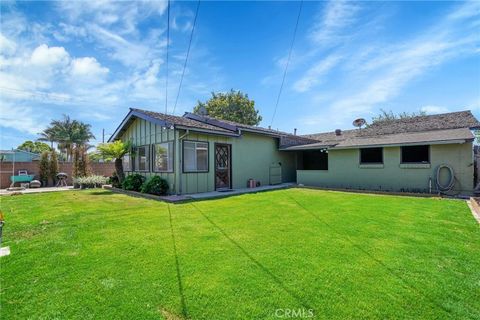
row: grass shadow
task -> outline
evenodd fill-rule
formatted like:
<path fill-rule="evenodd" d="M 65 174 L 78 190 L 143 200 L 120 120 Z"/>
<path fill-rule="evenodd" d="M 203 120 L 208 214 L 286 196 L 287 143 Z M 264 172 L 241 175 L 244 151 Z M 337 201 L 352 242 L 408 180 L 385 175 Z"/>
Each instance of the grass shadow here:
<path fill-rule="evenodd" d="M 90 195 L 98 196 L 100 195 L 104 196 L 109 195 L 107 196 L 114 195 L 114 193 L 110 191 L 93 191 L 95 192 L 91 192 Z"/>
<path fill-rule="evenodd" d="M 309 210 L 307 208 L 294 198 L 288 195 L 287 195 L 293 202 L 305 212 L 307 213 L 316 220 L 320 222 L 329 228 L 335 233 L 343 237 L 355 248 L 364 254 L 373 261 L 375 262 L 385 269 L 390 275 L 398 280 L 402 283 L 404 287 L 411 290 L 438 308 L 446 313 L 451 317 L 451 311 L 445 307 L 413 285 L 408 282 L 405 278 L 400 275 L 382 261 L 378 259 L 369 252 L 356 243 L 352 240 L 346 234 L 339 231 L 334 227 L 325 221 Z"/>
<path fill-rule="evenodd" d="M 235 240 L 228 235 L 223 228 L 218 225 L 212 220 L 202 211 L 193 203 L 190 204 L 213 226 L 226 238 L 236 247 L 250 260 L 262 270 L 266 274 L 281 288 L 289 295 L 299 304 L 307 309 L 313 309 L 309 304 L 293 291 L 284 284 L 280 278 L 279 278 L 260 262 L 256 259 L 247 251 Z"/>
<path fill-rule="evenodd" d="M 179 287 L 180 300 L 182 316 L 185 318 L 189 317 L 188 316 L 188 312 L 185 301 L 185 297 L 184 292 L 182 280 L 178 255 L 176 244 L 176 240 L 173 228 L 172 217 L 171 211 L 170 208 L 170 204 L 167 204 L 169 214 L 169 218 L 173 247 L 175 258 L 176 271 L 177 275 L 178 289 Z"/>

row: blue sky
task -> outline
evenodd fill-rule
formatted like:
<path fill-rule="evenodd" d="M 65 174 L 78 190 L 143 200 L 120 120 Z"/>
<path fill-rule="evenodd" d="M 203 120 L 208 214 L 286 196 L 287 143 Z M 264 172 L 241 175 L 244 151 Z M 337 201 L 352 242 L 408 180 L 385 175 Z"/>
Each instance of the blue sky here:
<path fill-rule="evenodd" d="M 283 92 L 272 127 L 289 132 L 296 128 L 302 134 L 333 130 L 337 128 L 349 129 L 354 118 L 363 117 L 368 120 L 382 108 L 396 112 L 422 110 L 433 113 L 470 109 L 480 119 L 480 2 L 326 2 L 304 2 L 292 56 Z M 107 134 L 113 132 L 130 107 L 137 107 L 163 112 L 165 107 L 167 4 L 161 1 L 110 2 L 96 1 L 47 2 L 1 1 L 0 58 L 0 107 L 1 149 L 15 147 L 26 139 L 36 139 L 37 135 L 51 120 L 65 114 L 91 124 L 98 143 L 103 127 Z M 254 101 L 264 119 L 260 125 L 270 126 L 300 2 L 220 2 L 202 1 L 183 85 L 175 114 L 191 111 L 197 100 L 206 100 L 212 91 L 225 91 L 231 88 L 246 92 Z M 168 111 L 172 113 L 197 2 L 173 1 L 171 5 Z"/>

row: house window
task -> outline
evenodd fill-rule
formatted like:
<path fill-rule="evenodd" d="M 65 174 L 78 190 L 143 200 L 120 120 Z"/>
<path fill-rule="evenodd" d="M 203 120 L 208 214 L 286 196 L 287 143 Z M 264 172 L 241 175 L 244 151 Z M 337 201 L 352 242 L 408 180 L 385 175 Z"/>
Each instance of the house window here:
<path fill-rule="evenodd" d="M 401 163 L 430 163 L 430 158 L 429 145 L 421 145 L 419 146 L 407 146 L 401 147 Z"/>
<path fill-rule="evenodd" d="M 153 152 L 154 152 L 153 158 L 154 160 L 154 171 L 159 172 L 173 172 L 173 142 L 168 142 L 164 143 L 156 144 L 155 143 Z"/>
<path fill-rule="evenodd" d="M 302 170 L 328 170 L 328 152 L 325 148 L 321 150 L 312 150 L 304 151 L 302 155 Z"/>
<path fill-rule="evenodd" d="M 149 157 L 148 146 L 142 146 L 136 148 L 135 165 L 135 170 L 138 171 L 149 171 Z"/>
<path fill-rule="evenodd" d="M 184 172 L 208 172 L 208 142 L 184 141 L 183 144 L 183 156 L 184 160 L 183 169 Z"/>
<path fill-rule="evenodd" d="M 360 149 L 360 164 L 382 164 L 383 162 L 383 148 L 379 147 L 381 148 L 366 148 Z"/>
<path fill-rule="evenodd" d="M 130 154 L 125 154 L 122 158 L 122 162 L 124 172 L 125 171 L 132 171 L 131 161 L 131 157 Z"/>

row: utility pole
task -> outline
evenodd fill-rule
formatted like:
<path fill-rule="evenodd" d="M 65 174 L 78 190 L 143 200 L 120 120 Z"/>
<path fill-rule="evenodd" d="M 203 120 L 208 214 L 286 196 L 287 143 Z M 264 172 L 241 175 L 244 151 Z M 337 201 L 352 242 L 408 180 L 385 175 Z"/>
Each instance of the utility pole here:
<path fill-rule="evenodd" d="M 102 132 L 102 143 L 106 142 L 104 141 L 105 135 L 105 130 L 103 127 Z"/>

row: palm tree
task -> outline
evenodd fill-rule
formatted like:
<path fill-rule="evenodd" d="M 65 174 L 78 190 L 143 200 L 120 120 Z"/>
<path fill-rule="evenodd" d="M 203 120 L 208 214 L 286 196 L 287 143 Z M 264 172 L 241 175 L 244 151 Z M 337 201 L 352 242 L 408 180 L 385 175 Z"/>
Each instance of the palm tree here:
<path fill-rule="evenodd" d="M 108 160 L 115 159 L 115 164 L 116 174 L 121 184 L 125 177 L 123 169 L 123 164 L 122 159 L 126 154 L 130 152 L 132 145 L 130 141 L 124 142 L 120 140 L 115 141 L 110 143 L 103 143 L 97 146 L 97 149 L 104 159 Z"/>
<path fill-rule="evenodd" d="M 53 142 L 57 142 L 59 149 L 65 151 L 67 160 L 71 162 L 75 147 L 85 151 L 88 147 L 88 141 L 95 138 L 91 131 L 91 126 L 82 122 L 76 120 L 72 120 L 69 116 L 63 114 L 63 119 L 59 120 L 52 120 L 49 127 L 45 129 L 41 134 L 40 132 L 41 138 L 38 140 L 49 141 L 53 144 Z"/>
<path fill-rule="evenodd" d="M 56 140 L 55 133 L 53 129 L 54 128 L 49 127 L 42 131 L 40 134 L 39 132 L 40 138 L 36 139 L 39 141 L 46 141 L 50 142 L 51 147 L 53 150 L 53 144 Z"/>

